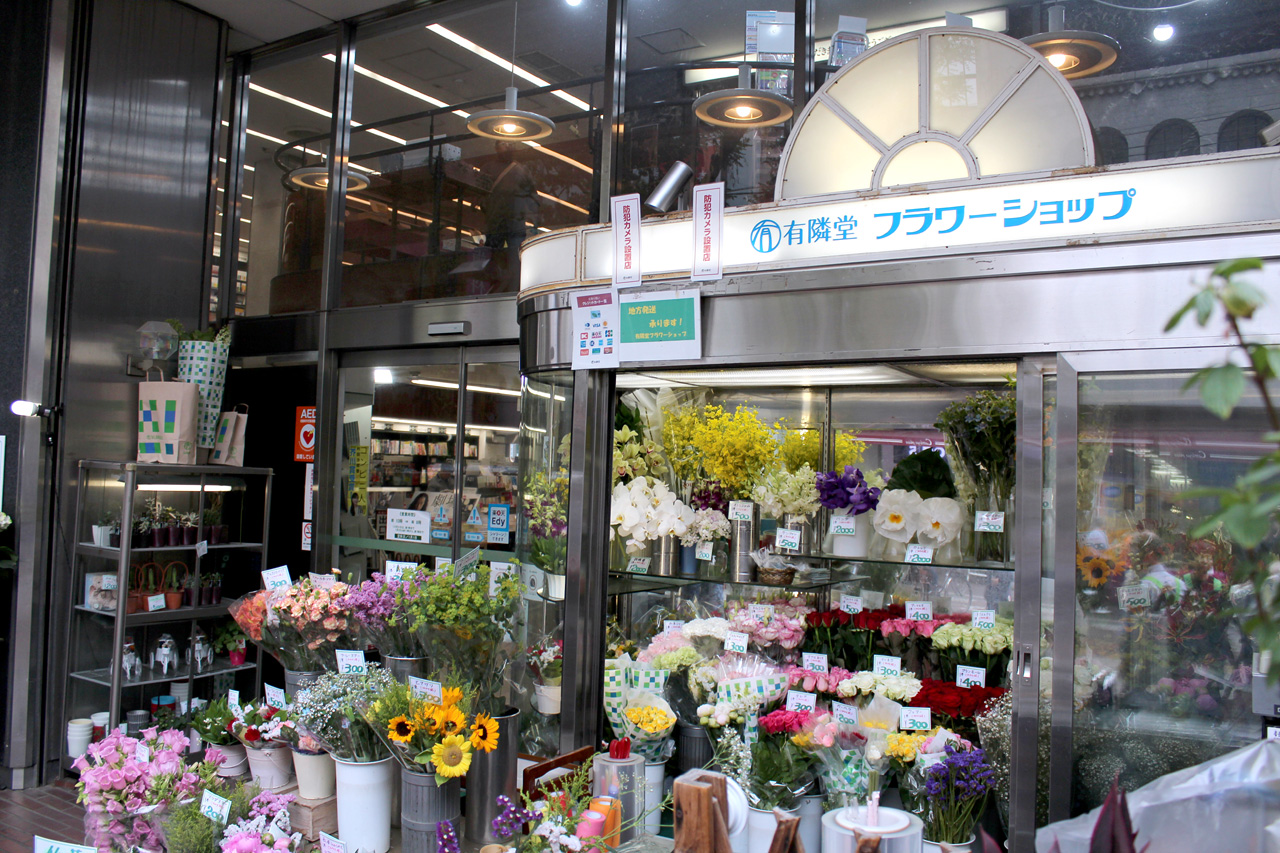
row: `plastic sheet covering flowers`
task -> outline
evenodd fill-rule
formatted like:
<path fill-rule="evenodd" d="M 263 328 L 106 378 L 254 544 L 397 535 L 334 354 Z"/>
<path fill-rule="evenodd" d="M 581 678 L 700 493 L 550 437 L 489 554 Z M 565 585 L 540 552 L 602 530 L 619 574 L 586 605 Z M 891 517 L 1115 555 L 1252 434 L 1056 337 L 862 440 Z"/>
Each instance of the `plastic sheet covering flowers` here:
<path fill-rule="evenodd" d="M 86 840 L 101 851 L 130 851 L 136 847 L 150 851 L 164 850 L 161 828 L 162 812 L 170 805 L 194 796 L 216 781 L 217 761 L 188 764 L 182 760 L 189 741 L 181 731 L 152 728 L 143 731 L 140 739 L 112 731 L 103 740 L 89 745 L 86 753 L 74 760 L 72 767 L 81 775 L 77 784 L 78 802 L 85 807 Z"/>
<path fill-rule="evenodd" d="M 296 725 L 286 710 L 274 708 L 265 702 L 259 703 L 246 703 L 238 708 L 232 709 L 228 729 L 245 748 L 258 749 L 278 746 L 296 739 L 290 732 Z"/>
<path fill-rule="evenodd" d="M 748 634 L 753 645 L 762 651 L 768 651 L 776 647 L 788 651 L 798 648 L 804 639 L 807 615 L 814 610 L 802 596 L 786 599 L 771 599 L 752 602 L 736 602 L 728 608 L 729 630 Z M 752 615 L 751 604 L 763 604 L 772 607 L 771 615 Z"/>
<path fill-rule="evenodd" d="M 760 504 L 765 513 L 776 519 L 781 519 L 788 515 L 810 516 L 820 508 L 818 489 L 815 485 L 815 473 L 806 463 L 793 473 L 785 468 L 775 468 L 768 470 L 758 478 L 751 491 L 751 499 Z"/>
<path fill-rule="evenodd" d="M 615 734 L 631 738 L 634 750 L 650 761 L 665 760 L 674 748 L 669 736 L 678 718 L 663 694 L 670 672 L 663 670 L 655 670 L 624 658 L 605 671 L 604 709 Z"/>
<path fill-rule="evenodd" d="M 627 484 L 620 483 L 614 487 L 610 508 L 611 539 L 615 536 L 624 540 L 628 553 L 637 553 L 647 541 L 656 540 L 667 534 L 683 537 L 695 519 L 695 511 L 679 500 L 675 493 L 663 483 L 651 484 L 642 478 Z"/>
<path fill-rule="evenodd" d="M 717 664 L 707 673 L 717 686 L 717 700 L 729 700 L 741 695 L 750 695 L 758 699 L 760 705 L 767 705 L 777 701 L 785 695 L 788 678 L 779 666 L 758 655 L 731 652 L 723 655 Z"/>
<path fill-rule="evenodd" d="M 257 795 L 250 803 L 250 815 L 241 820 L 230 824 L 224 829 L 220 847 L 221 853 L 292 853 L 303 847 L 301 833 L 292 831 L 289 813 L 289 805 L 295 798 L 293 794 L 278 794 L 264 792 Z"/>
<path fill-rule="evenodd" d="M 503 693 L 505 669 L 520 656 L 510 638 L 517 627 L 520 583 L 512 574 L 503 575 L 491 585 L 489 565 L 481 564 L 465 577 L 457 577 L 450 571 L 415 575 L 398 595 L 398 603 L 403 603 L 406 628 L 417 633 L 419 641 L 429 653 L 441 681 L 465 686 L 474 693 L 475 708 L 495 717 L 507 708 Z"/>
<path fill-rule="evenodd" d="M 816 474 L 815 483 L 821 505 L 826 508 L 836 510 L 848 509 L 850 515 L 859 515 L 876 509 L 882 491 L 879 486 L 869 483 L 860 469 L 847 464 L 842 471 L 834 471 Z"/>
<path fill-rule="evenodd" d="M 799 798 L 815 778 L 818 762 L 815 756 L 808 748 L 815 723 L 815 716 L 806 711 L 790 711 L 779 709 L 759 718 L 759 738 L 751 747 L 751 762 L 750 785 L 747 792 L 751 805 L 758 809 L 795 808 Z"/>
<path fill-rule="evenodd" d="M 295 721 L 317 739 L 334 758 L 352 762 L 372 762 L 388 758 L 389 752 L 383 740 L 366 721 L 363 711 L 381 694 L 397 683 L 380 665 L 367 664 L 365 674 L 325 672 L 317 680 L 297 692 L 291 710 Z"/>
<path fill-rule="evenodd" d="M 264 636 L 270 635 L 276 638 L 276 645 L 298 652 L 309 664 L 305 669 L 332 669 L 336 667 L 335 650 L 356 648 L 355 636 L 356 626 L 350 606 L 344 603 L 350 589 L 347 584 L 337 581 L 328 586 L 320 586 L 308 578 L 275 593 L 268 600 L 268 615 Z"/>
<path fill-rule="evenodd" d="M 365 720 L 403 767 L 411 772 L 435 775 L 438 785 L 463 776 L 469 771 L 475 752 L 491 752 L 498 744 L 499 735 L 496 722 L 486 714 L 473 712 L 475 695 L 453 684 L 442 689 L 441 701 L 437 703 L 424 696 L 415 696 L 408 685 L 392 682 L 384 687 L 364 709 Z"/>
<path fill-rule="evenodd" d="M 382 654 L 397 657 L 423 657 L 427 654 L 418 641 L 415 633 L 403 629 L 404 605 L 396 603 L 409 580 L 392 580 L 380 573 L 374 572 L 370 579 L 357 586 L 349 587 L 347 593 L 338 603 L 349 611 L 361 639 L 374 645 Z"/>
<path fill-rule="evenodd" d="M 932 841 L 946 843 L 964 843 L 971 837 L 977 821 L 985 808 L 988 795 L 994 786 L 994 774 L 981 749 L 966 750 L 948 742 L 945 747 L 945 757 L 927 768 L 924 790 L 927 809 L 925 816 L 925 837 Z"/>

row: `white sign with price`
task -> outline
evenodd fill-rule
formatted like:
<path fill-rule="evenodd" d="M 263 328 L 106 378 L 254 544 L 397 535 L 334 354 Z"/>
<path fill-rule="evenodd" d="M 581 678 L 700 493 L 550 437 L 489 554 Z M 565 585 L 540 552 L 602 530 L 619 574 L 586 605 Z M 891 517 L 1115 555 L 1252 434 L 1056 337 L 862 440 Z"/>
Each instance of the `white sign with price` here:
<path fill-rule="evenodd" d="M 772 621 L 774 614 L 774 606 L 766 604 L 751 604 L 748 608 L 748 613 L 751 618 L 759 620 L 765 623 Z"/>
<path fill-rule="evenodd" d="M 283 708 L 287 706 L 287 701 L 284 690 L 281 688 L 270 685 L 264 685 L 264 693 L 267 704 L 272 707 L 277 708 Z"/>
<path fill-rule="evenodd" d="M 686 623 L 682 620 L 664 620 L 663 627 L 663 633 L 680 632 Z"/>
<path fill-rule="evenodd" d="M 385 575 L 388 581 L 402 581 L 406 574 L 412 575 L 417 567 L 417 563 L 410 561 L 387 561 L 385 565 Z"/>
<path fill-rule="evenodd" d="M 928 621 L 933 618 L 931 602 L 925 601 L 909 601 L 905 603 L 905 609 L 906 619 L 913 621 Z"/>
<path fill-rule="evenodd" d="M 288 588 L 292 583 L 288 566 L 281 566 L 270 569 L 261 571 L 264 587 L 268 590 L 272 590 Z"/>
<path fill-rule="evenodd" d="M 626 571 L 630 573 L 647 574 L 652 559 L 648 557 L 631 557 L 628 563 Z"/>
<path fill-rule="evenodd" d="M 227 690 L 227 703 L 230 708 L 237 709 L 240 707 L 240 696 L 239 691 L 235 689 Z"/>
<path fill-rule="evenodd" d="M 1133 610 L 1150 607 L 1150 599 L 1144 585 L 1139 583 L 1120 587 L 1117 592 L 1119 605 L 1125 610 Z"/>
<path fill-rule="evenodd" d="M 975 517 L 974 530 L 978 532 L 990 532 L 999 533 L 1004 531 L 1004 523 L 1005 513 L 1001 512 L 987 511 L 980 511 L 975 513 Z"/>
<path fill-rule="evenodd" d="M 740 652 L 745 653 L 747 650 L 749 638 L 746 633 L 730 631 L 726 635 L 724 643 L 725 650 L 731 652 Z"/>
<path fill-rule="evenodd" d="M 861 612 L 863 608 L 863 602 L 861 597 L 847 594 L 841 594 L 839 606 L 841 611 L 851 614 L 855 614 Z"/>
<path fill-rule="evenodd" d="M 714 551 L 713 543 L 709 542 L 699 542 L 696 547 L 695 554 L 695 559 L 703 561 L 709 561 L 713 559 Z"/>
<path fill-rule="evenodd" d="M 850 725 L 856 725 L 858 721 L 857 709 L 855 706 L 839 702 L 832 702 L 832 712 L 837 722 Z"/>
<path fill-rule="evenodd" d="M 135 748 L 135 755 L 134 757 L 137 762 L 146 763 L 150 761 L 151 757 L 151 752 L 149 747 L 143 742 L 139 742 Z"/>
<path fill-rule="evenodd" d="M 829 533 L 835 535 L 856 536 L 857 531 L 856 522 L 857 516 L 840 514 L 842 515 L 832 515 L 830 519 Z"/>
<path fill-rule="evenodd" d="M 146 597 L 148 611 L 157 611 L 165 609 L 165 594 L 157 594 Z"/>
<path fill-rule="evenodd" d="M 873 671 L 875 675 L 882 676 L 889 675 L 896 676 L 901 674 L 901 661 L 900 657 L 881 655 L 873 655 Z"/>
<path fill-rule="evenodd" d="M 490 561 L 490 569 L 489 588 L 488 593 L 491 598 L 496 595 L 500 584 L 503 578 L 513 573 L 514 569 L 513 564 L 504 562 L 494 562 Z"/>
<path fill-rule="evenodd" d="M 33 837 L 33 853 L 97 853 L 97 848 L 90 846 L 79 846 L 68 843 L 51 840 L 37 835 Z"/>
<path fill-rule="evenodd" d="M 912 544 L 907 547 L 906 557 L 905 562 L 911 564 L 932 564 L 934 549 L 927 546 L 916 544 Z"/>
<path fill-rule="evenodd" d="M 813 672 L 824 674 L 829 674 L 829 665 L 828 656 L 824 653 L 802 653 L 802 663 L 804 669 Z"/>
<path fill-rule="evenodd" d="M 931 712 L 929 708 L 922 708 L 902 707 L 900 713 L 899 729 L 906 731 L 928 731 L 931 727 Z"/>
<path fill-rule="evenodd" d="M 308 575 L 313 586 L 320 588 L 332 588 L 337 579 L 333 573 L 323 573 L 309 572 Z"/>
<path fill-rule="evenodd" d="M 219 823 L 226 824 L 228 820 L 231 801 L 206 789 L 202 797 L 200 810 L 203 815 Z"/>
<path fill-rule="evenodd" d="M 981 667 L 977 667 L 958 665 L 956 668 L 956 685 L 963 688 L 976 687 L 986 687 L 986 673 L 985 669 Z"/>
<path fill-rule="evenodd" d="M 1280 726 L 1268 726 L 1266 730 L 1266 740 L 1271 741 L 1280 741 Z"/>
<path fill-rule="evenodd" d="M 789 690 L 787 693 L 786 706 L 786 710 L 791 711 L 804 711 L 813 712 L 816 707 L 816 694 L 801 691 Z"/>
<path fill-rule="evenodd" d="M 776 532 L 776 543 L 777 547 L 791 550 L 798 550 L 800 546 L 801 536 L 801 531 L 787 528 L 779 528 Z"/>
<path fill-rule="evenodd" d="M 409 685 L 414 698 L 425 698 L 436 704 L 442 703 L 442 684 L 438 681 L 409 676 Z"/>
<path fill-rule="evenodd" d="M 729 520 L 751 522 L 754 517 L 754 504 L 750 501 L 731 501 L 729 504 Z"/>
<path fill-rule="evenodd" d="M 202 540 L 196 544 L 196 555 L 200 557 L 206 556 L 208 552 L 208 544 L 207 540 Z"/>
<path fill-rule="evenodd" d="M 366 670 L 366 663 L 364 651 L 359 650 L 335 650 L 338 674 L 364 674 Z"/>
<path fill-rule="evenodd" d="M 979 610 L 973 612 L 971 616 L 971 623 L 975 628 L 989 630 L 995 627 L 995 610 Z"/>
<path fill-rule="evenodd" d="M 320 853 L 346 853 L 346 843 L 322 831 L 319 833 L 320 837 Z"/>

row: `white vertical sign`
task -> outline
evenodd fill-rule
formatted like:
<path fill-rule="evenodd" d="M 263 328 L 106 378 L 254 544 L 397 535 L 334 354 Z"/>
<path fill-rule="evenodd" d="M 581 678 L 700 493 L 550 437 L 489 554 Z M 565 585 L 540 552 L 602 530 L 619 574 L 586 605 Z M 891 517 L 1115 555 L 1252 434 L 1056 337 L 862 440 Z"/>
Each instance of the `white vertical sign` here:
<path fill-rule="evenodd" d="M 721 250 L 722 246 L 725 186 L 723 182 L 695 186 L 693 192 L 693 224 L 694 238 L 691 281 L 719 280 L 723 274 L 722 255 Z"/>
<path fill-rule="evenodd" d="M 574 334 L 577 338 L 572 357 L 573 370 L 617 368 L 619 364 L 618 339 L 620 327 L 620 318 L 617 294 L 613 289 L 572 294 L 571 314 Z M 490 531 L 495 530 L 491 522 Z"/>
<path fill-rule="evenodd" d="M 627 287 L 639 285 L 641 281 L 640 239 L 641 227 L 641 202 L 639 194 L 634 193 L 611 198 L 611 221 L 614 249 L 614 257 L 612 282 L 615 287 Z"/>
<path fill-rule="evenodd" d="M 304 488 L 303 520 L 312 520 L 313 506 L 314 463 L 306 463 L 305 467 Z"/>

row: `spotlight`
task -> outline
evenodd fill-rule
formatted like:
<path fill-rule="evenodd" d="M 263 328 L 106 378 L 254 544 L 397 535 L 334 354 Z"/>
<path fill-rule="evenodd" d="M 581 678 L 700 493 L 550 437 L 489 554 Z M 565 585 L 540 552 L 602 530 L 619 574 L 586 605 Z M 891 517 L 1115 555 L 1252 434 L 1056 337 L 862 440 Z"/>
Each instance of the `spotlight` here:
<path fill-rule="evenodd" d="M 1155 27 L 1152 32 L 1153 38 L 1158 41 L 1163 42 L 1167 41 L 1172 38 L 1175 32 L 1174 27 L 1169 24 L 1160 24 Z"/>
<path fill-rule="evenodd" d="M 1049 31 L 1021 39 L 1024 43 L 1041 53 L 1050 64 L 1068 79 L 1074 79 L 1098 73 L 1111 66 L 1117 59 L 1120 47 L 1114 39 L 1102 33 L 1066 29 L 1064 7 L 1055 3 L 1048 8 Z"/>
<path fill-rule="evenodd" d="M 53 410 L 36 402 L 17 400 L 11 403 L 10 410 L 15 415 L 23 417 L 47 417 L 53 414 Z"/>

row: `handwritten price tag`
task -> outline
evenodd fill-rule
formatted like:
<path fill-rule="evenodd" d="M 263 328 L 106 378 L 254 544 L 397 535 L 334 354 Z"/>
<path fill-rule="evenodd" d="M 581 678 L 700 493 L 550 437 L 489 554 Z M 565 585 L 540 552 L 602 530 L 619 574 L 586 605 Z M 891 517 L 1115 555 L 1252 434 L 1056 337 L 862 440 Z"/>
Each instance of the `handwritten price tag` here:
<path fill-rule="evenodd" d="M 491 562 L 490 566 L 489 589 L 488 593 L 490 598 L 496 597 L 501 582 L 504 577 L 513 573 L 514 569 L 512 563 L 500 562 Z"/>
<path fill-rule="evenodd" d="M 986 686 L 986 673 L 985 668 L 960 665 L 956 667 L 956 682 L 957 686 L 965 688 Z"/>
<path fill-rule="evenodd" d="M 103 590 L 118 590 L 118 577 L 113 574 L 103 574 L 101 580 Z"/>
<path fill-rule="evenodd" d="M 136 746 L 135 751 L 135 759 L 137 762 L 144 763 L 149 762 L 151 758 L 151 752 L 149 747 L 143 742 L 139 742 Z"/>
<path fill-rule="evenodd" d="M 454 572 L 456 577 L 463 577 L 474 570 L 478 565 L 480 561 L 480 548 L 474 548 L 459 558 L 454 565 Z"/>
<path fill-rule="evenodd" d="M 412 575 L 418 565 L 411 561 L 387 561 L 385 565 L 385 574 L 388 581 L 402 581 L 406 574 Z"/>
<path fill-rule="evenodd" d="M 863 611 L 863 600 L 861 596 L 842 594 L 840 600 L 839 607 L 841 611 L 851 614 L 855 614 Z"/>
<path fill-rule="evenodd" d="M 228 820 L 231 801 L 206 789 L 202 795 L 200 813 L 219 823 L 226 824 Z"/>
<path fill-rule="evenodd" d="M 857 530 L 856 516 L 850 515 L 832 515 L 830 519 L 829 533 L 835 535 L 856 536 Z"/>
<path fill-rule="evenodd" d="M 164 594 L 158 594 L 147 597 L 147 607 L 148 611 L 156 611 L 165 609 L 165 598 Z"/>
<path fill-rule="evenodd" d="M 729 631 L 726 635 L 724 643 L 725 650 L 731 652 L 739 652 L 746 653 L 749 640 L 747 633 Z"/>
<path fill-rule="evenodd" d="M 801 691 L 789 690 L 787 693 L 786 710 L 791 711 L 806 711 L 813 712 L 816 707 L 816 694 Z"/>
<path fill-rule="evenodd" d="M 287 588 L 292 585 L 292 581 L 287 565 L 261 571 L 264 587 L 268 590 L 282 589 Z"/>
<path fill-rule="evenodd" d="M 695 559 L 702 561 L 712 561 L 714 554 L 714 547 L 712 542 L 701 542 L 696 546 L 695 553 Z"/>
<path fill-rule="evenodd" d="M 309 578 L 313 586 L 320 588 L 332 588 L 336 580 L 336 576 L 331 573 L 323 573 L 309 572 Z"/>
<path fill-rule="evenodd" d="M 202 540 L 196 544 L 195 548 L 197 556 L 202 557 L 206 556 L 208 552 L 208 544 L 207 540 Z"/>
<path fill-rule="evenodd" d="M 681 620 L 664 620 L 663 626 L 663 633 L 671 633 L 681 631 L 686 623 Z"/>
<path fill-rule="evenodd" d="M 865 607 L 874 609 L 884 606 L 885 602 L 885 594 L 882 592 L 864 589 L 861 593 Z"/>
<path fill-rule="evenodd" d="M 281 688 L 270 685 L 264 685 L 264 692 L 266 701 L 269 706 L 276 708 L 283 708 L 287 707 L 287 701 L 284 690 Z"/>
<path fill-rule="evenodd" d="M 648 557 L 633 557 L 628 561 L 627 572 L 639 574 L 647 574 L 652 559 Z"/>
<path fill-rule="evenodd" d="M 802 653 L 802 660 L 803 668 L 812 672 L 827 674 L 829 673 L 829 665 L 828 656 L 824 653 Z"/>
<path fill-rule="evenodd" d="M 754 504 L 750 501 L 731 501 L 729 505 L 729 512 L 728 517 L 730 521 L 736 521 L 751 522 L 754 518 Z"/>
<path fill-rule="evenodd" d="M 1123 586 L 1118 589 L 1117 593 L 1119 605 L 1125 609 L 1144 609 L 1150 606 L 1150 600 L 1145 587 L 1140 583 L 1127 586 Z"/>
<path fill-rule="evenodd" d="M 887 675 L 896 676 L 901 674 L 901 660 L 899 657 L 883 655 L 873 655 L 873 671 L 876 675 L 883 676 Z"/>
<path fill-rule="evenodd" d="M 999 533 L 1004 531 L 1005 512 L 983 511 L 975 512 L 975 517 L 974 530 L 977 532 L 988 532 Z"/>
<path fill-rule="evenodd" d="M 748 608 L 748 613 L 751 618 L 756 619 L 766 624 L 773 620 L 774 614 L 774 606 L 766 604 L 751 604 Z"/>
<path fill-rule="evenodd" d="M 832 711 L 836 721 L 843 724 L 856 725 L 858 721 L 857 709 L 855 706 L 839 702 L 832 702 Z"/>
<path fill-rule="evenodd" d="M 227 702 L 229 707 L 234 708 L 240 708 L 240 696 L 239 691 L 235 689 L 227 690 Z"/>
<path fill-rule="evenodd" d="M 797 550 L 800 548 L 801 536 L 801 531 L 787 528 L 781 528 L 776 531 L 776 543 L 777 547 L 789 550 Z"/>
<path fill-rule="evenodd" d="M 922 708 L 902 707 L 900 713 L 899 729 L 906 731 L 928 731 L 931 727 L 931 712 L 929 708 Z"/>
<path fill-rule="evenodd" d="M 320 853 L 346 853 L 346 843 L 324 832 L 320 832 Z"/>
<path fill-rule="evenodd" d="M 971 623 L 975 628 L 989 630 L 995 627 L 995 610 L 979 610 L 973 612 L 971 616 Z"/>
<path fill-rule="evenodd" d="M 934 549 L 923 545 L 914 544 L 907 547 L 906 558 L 905 562 L 912 564 L 932 564 Z"/>
<path fill-rule="evenodd" d="M 928 621 L 933 619 L 931 602 L 925 601 L 910 601 L 905 604 L 906 619 L 913 621 Z"/>
<path fill-rule="evenodd" d="M 409 676 L 409 683 L 412 695 L 416 698 L 425 698 L 438 705 L 442 702 L 442 684 L 438 681 Z"/>
<path fill-rule="evenodd" d="M 337 671 L 341 674 L 364 674 L 366 670 L 366 663 L 364 651 L 359 650 L 335 650 L 337 665 Z"/>

